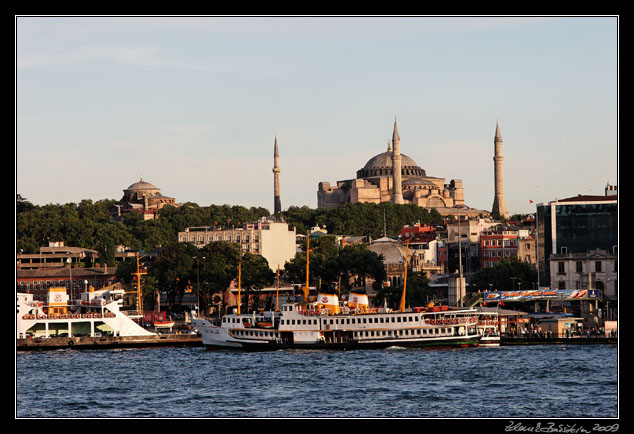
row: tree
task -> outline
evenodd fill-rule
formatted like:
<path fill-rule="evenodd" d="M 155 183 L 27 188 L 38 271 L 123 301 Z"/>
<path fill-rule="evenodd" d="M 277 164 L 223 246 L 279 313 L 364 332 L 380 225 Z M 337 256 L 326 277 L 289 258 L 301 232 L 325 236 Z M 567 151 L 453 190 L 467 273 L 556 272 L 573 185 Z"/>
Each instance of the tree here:
<path fill-rule="evenodd" d="M 426 306 L 430 298 L 433 298 L 434 294 L 432 290 L 429 286 L 429 282 L 425 273 L 421 272 L 414 272 L 410 269 L 408 272 L 406 287 L 405 304 L 410 307 L 417 306 Z M 403 285 L 383 287 L 377 289 L 377 303 L 381 304 L 385 303 L 392 308 L 396 308 L 399 306 L 403 290 Z"/>
<path fill-rule="evenodd" d="M 194 277 L 193 273 L 195 270 L 193 257 L 196 253 L 196 247 L 185 243 L 175 243 L 164 247 L 159 253 L 154 261 L 149 264 L 148 270 L 148 274 L 155 278 L 159 289 L 166 292 L 170 309 L 174 305 L 177 299 L 181 300 L 189 281 Z"/>
<path fill-rule="evenodd" d="M 235 243 L 224 241 L 219 241 L 210 243 L 198 250 L 195 255 L 199 260 L 199 275 L 201 285 L 199 294 L 206 306 L 210 306 L 213 297 L 218 294 L 221 294 L 222 304 L 221 311 L 226 306 L 225 291 L 230 287 L 232 280 L 236 279 L 238 274 L 238 264 L 240 260 L 241 252 L 239 246 Z"/>
<path fill-rule="evenodd" d="M 476 290 L 480 290 L 487 291 L 491 289 L 496 290 L 509 290 L 522 288 L 525 289 L 531 289 L 537 282 L 537 272 L 531 264 L 521 261 L 515 257 L 511 258 L 505 258 L 500 261 L 493 267 L 484 267 L 477 271 L 472 277 L 470 281 L 470 287 Z"/>
<path fill-rule="evenodd" d="M 359 244 L 347 246 L 342 249 L 339 255 L 339 271 L 342 277 L 342 281 L 344 288 L 349 289 L 349 281 L 351 277 L 357 276 L 361 281 L 361 285 L 365 286 L 366 277 L 370 277 L 380 285 L 386 279 L 387 275 L 383 261 L 383 257 L 368 249 L 366 245 Z"/>
<path fill-rule="evenodd" d="M 261 289 L 272 285 L 276 276 L 269 266 L 268 261 L 262 256 L 246 252 L 241 259 L 241 284 L 245 289 L 247 304 L 247 312 L 249 309 L 250 292 L 254 290 L 257 292 Z M 260 306 L 255 306 L 256 308 Z"/>

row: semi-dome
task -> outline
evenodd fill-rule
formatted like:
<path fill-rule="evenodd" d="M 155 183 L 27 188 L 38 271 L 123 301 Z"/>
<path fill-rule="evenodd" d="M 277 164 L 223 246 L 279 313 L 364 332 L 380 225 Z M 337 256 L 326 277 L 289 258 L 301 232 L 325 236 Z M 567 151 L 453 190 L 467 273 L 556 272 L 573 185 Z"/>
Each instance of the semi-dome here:
<path fill-rule="evenodd" d="M 357 178 L 365 178 L 379 176 L 392 176 L 393 172 L 392 151 L 386 151 L 373 157 L 367 162 L 363 168 L 357 171 Z M 411 158 L 404 154 L 401 154 L 401 171 L 403 176 L 426 176 L 425 170 L 418 166 L 416 162 Z"/>

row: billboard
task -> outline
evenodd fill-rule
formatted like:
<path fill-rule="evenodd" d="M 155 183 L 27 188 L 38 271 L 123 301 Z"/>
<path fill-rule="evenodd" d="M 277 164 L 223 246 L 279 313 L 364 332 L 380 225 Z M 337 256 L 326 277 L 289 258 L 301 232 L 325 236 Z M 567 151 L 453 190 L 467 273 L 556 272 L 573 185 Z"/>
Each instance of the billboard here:
<path fill-rule="evenodd" d="M 538 290 L 504 291 L 488 291 L 483 293 L 483 298 L 484 302 L 508 301 L 525 301 L 550 299 L 557 300 L 591 300 L 599 298 L 599 291 L 595 289 L 590 290 L 586 289 L 574 290 L 550 289 L 542 289 Z"/>

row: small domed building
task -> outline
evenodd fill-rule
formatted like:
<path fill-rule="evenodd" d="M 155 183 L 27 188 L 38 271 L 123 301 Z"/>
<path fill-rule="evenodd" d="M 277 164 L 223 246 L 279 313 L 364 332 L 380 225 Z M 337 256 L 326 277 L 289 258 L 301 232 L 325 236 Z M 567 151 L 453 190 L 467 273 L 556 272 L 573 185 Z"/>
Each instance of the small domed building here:
<path fill-rule="evenodd" d="M 126 189 L 122 190 L 124 194 L 121 200 L 122 204 L 118 206 L 118 215 L 128 212 L 137 212 L 142 214 L 145 220 L 157 218 L 156 212 L 166 205 L 177 206 L 174 198 L 161 195 L 161 190 L 152 184 L 143 180 L 142 176 L 139 181 L 132 184 Z"/>
<path fill-rule="evenodd" d="M 374 156 L 356 173 L 356 178 L 337 182 L 337 186 L 333 186 L 328 182 L 320 182 L 318 188 L 318 208 L 334 208 L 347 203 L 372 203 L 391 202 L 405 204 L 411 203 L 422 207 L 437 209 L 442 215 L 455 214 L 459 209 L 462 214 L 479 214 L 484 211 L 469 209 L 464 202 L 464 191 L 462 181 L 458 179 L 445 183 L 445 178 L 432 177 L 410 157 L 400 153 L 400 139 L 397 125 L 395 120 L 391 147 L 389 142 L 387 151 Z M 396 165 L 400 170 L 393 170 Z"/>

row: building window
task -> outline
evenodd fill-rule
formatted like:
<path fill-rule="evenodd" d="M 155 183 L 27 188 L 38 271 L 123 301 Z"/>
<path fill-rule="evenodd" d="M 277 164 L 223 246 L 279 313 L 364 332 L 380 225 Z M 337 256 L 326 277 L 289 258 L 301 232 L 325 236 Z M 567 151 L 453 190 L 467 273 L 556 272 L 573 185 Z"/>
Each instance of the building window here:
<path fill-rule="evenodd" d="M 602 270 L 602 265 L 601 261 L 595 261 L 595 271 L 597 272 L 601 272 Z"/>
<path fill-rule="evenodd" d="M 563 262 L 558 262 L 558 273 L 561 274 L 565 274 L 565 263 Z M 564 288 L 559 288 L 562 289 Z"/>
<path fill-rule="evenodd" d="M 576 271 L 577 273 L 581 273 L 583 272 L 582 267 L 582 263 L 581 261 L 577 261 L 576 264 Z"/>

